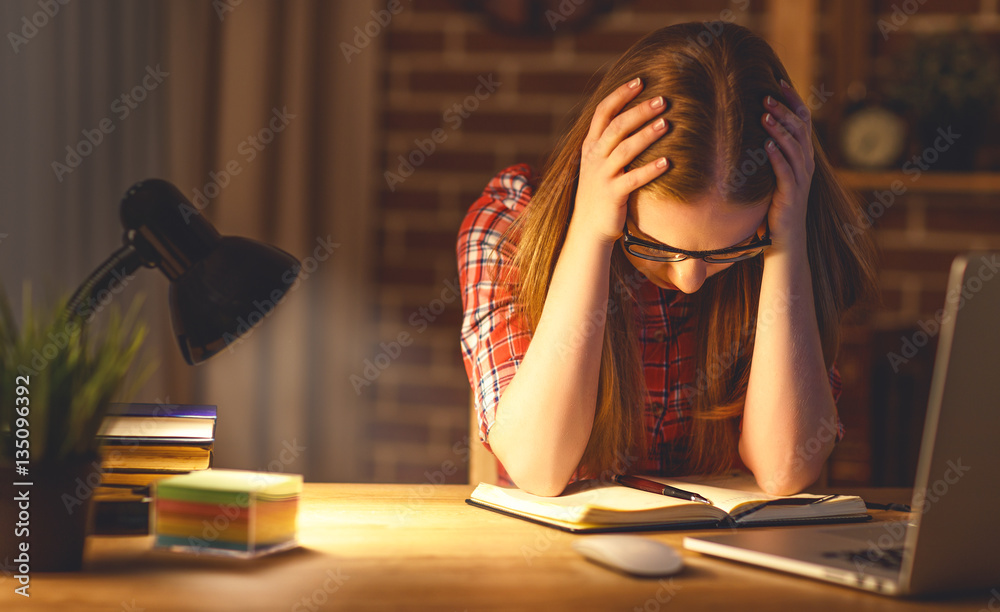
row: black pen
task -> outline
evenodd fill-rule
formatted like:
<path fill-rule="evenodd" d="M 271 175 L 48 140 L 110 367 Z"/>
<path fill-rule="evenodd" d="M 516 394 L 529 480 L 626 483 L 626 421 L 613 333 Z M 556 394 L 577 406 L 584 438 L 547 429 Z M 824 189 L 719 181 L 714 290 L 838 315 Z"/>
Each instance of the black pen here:
<path fill-rule="evenodd" d="M 711 501 L 704 497 L 695 493 L 676 488 L 671 486 L 635 476 L 627 475 L 613 475 L 613 481 L 623 486 L 649 492 L 686 500 L 703 503 L 711 505 Z"/>

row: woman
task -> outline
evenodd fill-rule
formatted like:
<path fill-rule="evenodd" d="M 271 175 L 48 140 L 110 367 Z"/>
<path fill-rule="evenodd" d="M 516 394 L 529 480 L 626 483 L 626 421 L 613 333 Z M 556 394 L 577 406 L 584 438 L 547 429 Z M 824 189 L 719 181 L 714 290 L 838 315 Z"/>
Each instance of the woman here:
<path fill-rule="evenodd" d="M 632 46 L 609 71 L 551 157 L 537 189 L 526 165 L 501 171 L 469 211 L 458 236 L 459 273 L 464 285 L 463 352 L 480 419 L 482 441 L 498 457 L 502 479 L 538 495 L 558 495 L 571 479 L 634 471 L 671 475 L 720 472 L 743 464 L 769 494 L 793 494 L 814 481 L 842 431 L 835 406 L 840 380 L 835 366 L 841 317 L 852 305 L 875 294 L 873 248 L 853 200 L 839 183 L 812 133 L 809 109 L 790 85 L 787 73 L 768 44 L 745 28 L 729 23 L 689 24 L 660 28 Z M 717 35 L 707 47 L 691 44 L 705 30 Z"/>

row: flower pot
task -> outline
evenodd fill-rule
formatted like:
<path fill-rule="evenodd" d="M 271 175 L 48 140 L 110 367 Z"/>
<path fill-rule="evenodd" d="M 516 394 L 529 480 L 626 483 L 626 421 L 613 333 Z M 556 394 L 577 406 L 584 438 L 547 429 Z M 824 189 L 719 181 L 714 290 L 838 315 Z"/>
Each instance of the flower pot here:
<path fill-rule="evenodd" d="M 100 482 L 100 459 L 95 453 L 55 462 L 30 463 L 28 476 L 17 475 L 14 467 L 0 467 L 0 527 L 4 534 L 0 541 L 0 565 L 15 575 L 39 571 L 79 571 L 82 566 L 85 539 L 92 525 L 93 495 Z"/>

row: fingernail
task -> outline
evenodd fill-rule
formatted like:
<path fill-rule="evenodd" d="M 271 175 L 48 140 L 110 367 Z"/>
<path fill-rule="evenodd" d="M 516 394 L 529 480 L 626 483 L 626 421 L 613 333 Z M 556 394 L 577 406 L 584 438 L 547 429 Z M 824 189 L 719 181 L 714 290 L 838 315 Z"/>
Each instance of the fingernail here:
<path fill-rule="evenodd" d="M 661 169 L 666 167 L 668 162 L 666 158 L 664 157 L 660 157 L 655 163 L 656 167 Z"/>
<path fill-rule="evenodd" d="M 628 83 L 628 87 L 632 89 L 638 88 L 641 83 L 641 79 L 637 77 Z"/>
<path fill-rule="evenodd" d="M 664 129 L 666 125 L 665 121 L 663 118 L 659 118 L 653 125 L 653 129 L 658 131 Z"/>
<path fill-rule="evenodd" d="M 768 150 L 774 152 L 776 149 L 776 145 L 774 139 L 770 139 L 766 142 L 765 146 Z"/>
<path fill-rule="evenodd" d="M 774 107 L 778 106 L 776 101 L 772 96 L 768 95 L 765 99 L 765 105 L 770 107 Z"/>
<path fill-rule="evenodd" d="M 651 101 L 651 107 L 654 108 L 659 108 L 663 106 L 664 104 L 664 99 L 660 96 L 655 98 Z"/>
<path fill-rule="evenodd" d="M 791 89 L 791 86 L 783 79 L 781 79 L 780 82 L 781 86 L 787 89 Z"/>
<path fill-rule="evenodd" d="M 765 122 L 769 125 L 773 126 L 777 123 L 776 122 L 773 116 L 769 113 L 765 113 L 764 118 Z"/>

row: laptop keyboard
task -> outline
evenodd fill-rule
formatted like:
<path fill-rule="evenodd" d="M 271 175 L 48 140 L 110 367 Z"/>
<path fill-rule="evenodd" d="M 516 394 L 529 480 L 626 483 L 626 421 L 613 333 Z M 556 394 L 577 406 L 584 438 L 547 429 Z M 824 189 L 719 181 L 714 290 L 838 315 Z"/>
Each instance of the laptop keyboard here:
<path fill-rule="evenodd" d="M 839 551 L 831 551 L 823 552 L 822 556 L 826 558 L 839 558 L 855 564 L 874 565 L 887 569 L 894 570 L 900 570 L 902 561 L 903 547 L 898 548 L 878 549 L 872 548 L 855 550 Z"/>

